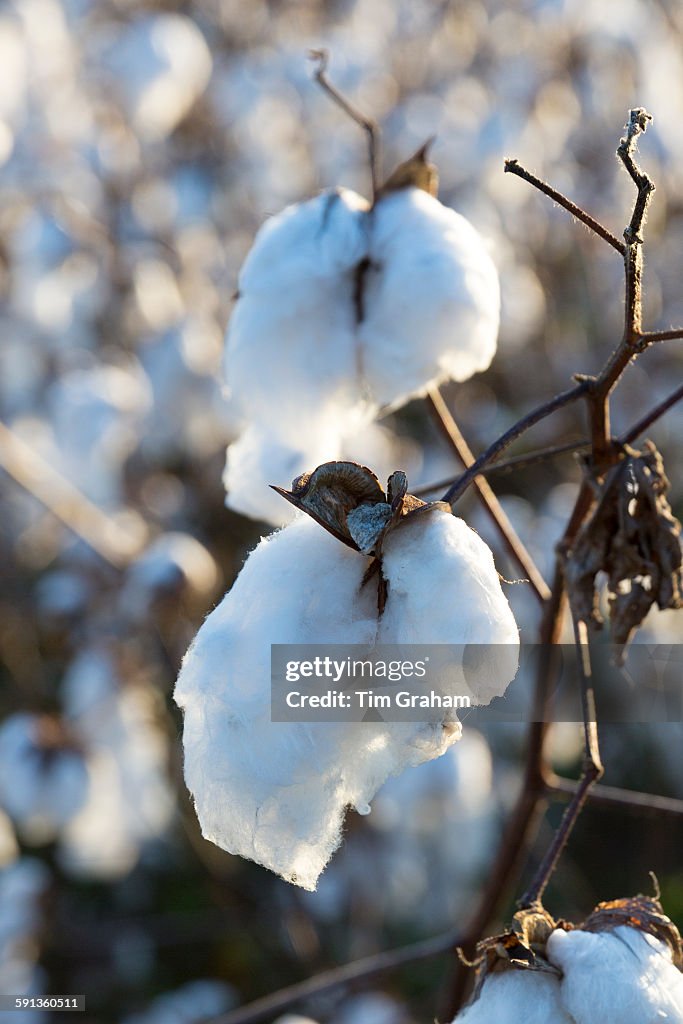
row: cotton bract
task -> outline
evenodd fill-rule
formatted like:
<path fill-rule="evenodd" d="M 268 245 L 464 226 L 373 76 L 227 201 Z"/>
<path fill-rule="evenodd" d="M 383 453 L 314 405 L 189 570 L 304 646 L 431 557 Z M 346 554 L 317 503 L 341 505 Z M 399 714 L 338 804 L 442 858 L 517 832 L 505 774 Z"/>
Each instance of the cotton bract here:
<path fill-rule="evenodd" d="M 224 479 L 230 508 L 280 524 L 292 516 L 268 497 L 267 484 L 283 484 L 320 461 L 361 455 L 348 448 L 347 439 L 382 409 L 397 407 L 445 379 L 463 380 L 488 366 L 495 352 L 499 317 L 499 288 L 496 270 L 479 235 L 467 221 L 421 188 L 410 186 L 384 192 L 374 206 L 350 190 L 329 191 L 286 209 L 263 225 L 241 271 L 237 303 L 229 326 L 226 345 L 226 376 L 231 400 L 243 420 L 242 433 L 229 448 Z"/>
<path fill-rule="evenodd" d="M 443 512 L 431 511 L 387 535 L 384 548 L 384 571 L 390 590 L 383 616 L 378 619 L 376 586 L 360 586 L 370 560 L 341 543 L 306 516 L 298 516 L 288 527 L 261 542 L 249 557 L 234 586 L 204 624 L 185 659 L 174 694 L 184 712 L 185 779 L 192 794 L 204 836 L 230 852 L 252 859 L 310 890 L 340 841 L 340 830 L 347 805 L 367 814 L 370 800 L 388 776 L 441 755 L 461 735 L 454 715 L 435 722 L 323 723 L 270 722 L 270 644 L 283 643 L 384 644 L 410 642 L 499 644 L 499 662 L 493 653 L 483 660 L 476 680 L 467 679 L 486 701 L 503 691 L 516 670 L 517 630 L 487 547 L 461 520 Z"/>

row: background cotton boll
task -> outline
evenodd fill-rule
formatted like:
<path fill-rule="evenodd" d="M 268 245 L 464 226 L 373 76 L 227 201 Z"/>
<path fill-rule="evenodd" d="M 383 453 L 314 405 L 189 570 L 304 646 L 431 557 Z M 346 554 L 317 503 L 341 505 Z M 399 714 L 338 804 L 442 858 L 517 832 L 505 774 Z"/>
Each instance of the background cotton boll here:
<path fill-rule="evenodd" d="M 6 719 L 0 729 L 0 803 L 16 823 L 23 837 L 30 843 L 44 843 L 54 839 L 61 829 L 79 810 L 86 800 L 89 782 L 88 773 L 82 754 L 67 744 L 56 719 L 20 713 Z"/>
<path fill-rule="evenodd" d="M 359 328 L 363 370 L 374 399 L 382 405 L 397 406 L 413 396 L 424 394 L 430 384 L 449 378 L 460 382 L 489 366 L 496 349 L 500 300 L 497 272 L 479 234 L 469 222 L 424 191 L 413 187 L 392 192 L 381 198 L 371 215 L 370 267 L 364 279 L 364 316 Z"/>
<path fill-rule="evenodd" d="M 578 930 L 567 932 L 557 929 L 550 937 L 546 946 L 549 960 L 562 970 L 561 994 L 562 1002 L 575 1024 L 642 1024 L 661 1020 L 677 1024 L 683 1023 L 683 975 L 672 962 L 670 946 L 651 935 L 626 926 L 620 926 L 611 931 L 595 933 Z"/>
<path fill-rule="evenodd" d="M 231 987 L 219 981 L 207 979 L 191 982 L 171 992 L 158 996 L 146 1011 L 125 1017 L 122 1024 L 200 1024 L 210 1018 L 226 1012 L 235 1004 L 235 994 Z"/>
<path fill-rule="evenodd" d="M 453 1024 L 519 1024 L 522 1020 L 526 1024 L 576 1024 L 565 1011 L 560 1001 L 560 986 L 557 978 L 537 971 L 512 969 L 488 975 L 476 1001 L 462 1010 L 455 1018 Z M 602 1018 L 596 1017 L 591 1020 L 598 1020 Z"/>
<path fill-rule="evenodd" d="M 193 22 L 178 14 L 165 13 L 133 21 L 107 54 L 107 62 L 116 77 L 115 86 L 120 92 L 133 125 L 141 136 L 148 141 L 158 141 L 171 133 L 205 89 L 211 74 L 212 58 L 204 37 Z"/>

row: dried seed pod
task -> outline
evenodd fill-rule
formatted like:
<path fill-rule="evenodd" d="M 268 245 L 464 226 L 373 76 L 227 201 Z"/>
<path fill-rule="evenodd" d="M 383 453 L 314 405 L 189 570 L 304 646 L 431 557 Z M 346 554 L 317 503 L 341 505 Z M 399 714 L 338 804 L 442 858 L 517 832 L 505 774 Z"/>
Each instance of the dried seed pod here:
<path fill-rule="evenodd" d="M 609 931 L 624 925 L 650 934 L 669 945 L 671 949 L 673 962 L 679 970 L 683 970 L 683 942 L 678 928 L 664 912 L 660 902 L 657 898 L 640 894 L 634 897 L 619 899 L 600 903 L 584 922 L 581 927 L 582 931 L 597 932 Z"/>
<path fill-rule="evenodd" d="M 380 191 L 380 195 L 384 193 L 414 186 L 436 198 L 438 194 L 439 175 L 437 167 L 427 159 L 429 150 L 434 141 L 435 137 L 431 137 L 409 158 L 398 165 L 389 176 Z"/>
<path fill-rule="evenodd" d="M 665 475 L 661 456 L 653 444 L 647 441 L 642 453 L 626 448 L 624 457 L 607 475 L 603 483 L 595 483 L 597 504 L 566 557 L 565 571 L 570 599 L 576 617 L 596 627 L 602 626 L 595 579 L 599 571 L 607 572 L 612 639 L 617 644 L 624 647 L 655 603 L 660 609 L 681 607 L 682 593 L 680 524 L 672 514 L 666 495 L 670 484 Z"/>
<path fill-rule="evenodd" d="M 304 473 L 293 481 L 291 492 L 271 484 L 272 488 L 302 511 L 304 511 L 339 540 L 359 551 L 359 546 L 353 538 L 347 523 L 347 514 L 362 505 L 372 505 L 386 502 L 386 496 L 375 474 L 368 468 L 352 462 L 328 462 L 319 466 L 311 473 Z"/>

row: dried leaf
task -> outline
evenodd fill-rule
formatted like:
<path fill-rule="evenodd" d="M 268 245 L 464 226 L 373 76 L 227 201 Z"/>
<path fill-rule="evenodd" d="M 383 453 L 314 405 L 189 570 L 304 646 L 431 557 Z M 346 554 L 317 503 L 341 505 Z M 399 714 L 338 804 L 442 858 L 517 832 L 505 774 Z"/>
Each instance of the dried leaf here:
<path fill-rule="evenodd" d="M 640 894 L 631 898 L 626 898 L 600 903 L 584 922 L 580 928 L 585 931 L 594 932 L 610 931 L 617 927 L 625 925 L 650 934 L 669 945 L 672 951 L 673 963 L 683 971 L 683 945 L 680 934 L 675 924 L 665 915 L 658 899 Z"/>
<path fill-rule="evenodd" d="M 607 475 L 603 482 L 594 484 L 598 502 L 566 558 L 565 572 L 571 604 L 576 617 L 596 627 L 602 626 L 595 580 L 601 570 L 607 574 L 612 639 L 618 645 L 624 648 L 654 603 L 661 609 L 681 607 L 682 595 L 680 524 L 672 514 L 666 495 L 669 487 L 660 454 L 652 443 L 647 442 L 642 453 L 626 448 L 625 456 Z"/>

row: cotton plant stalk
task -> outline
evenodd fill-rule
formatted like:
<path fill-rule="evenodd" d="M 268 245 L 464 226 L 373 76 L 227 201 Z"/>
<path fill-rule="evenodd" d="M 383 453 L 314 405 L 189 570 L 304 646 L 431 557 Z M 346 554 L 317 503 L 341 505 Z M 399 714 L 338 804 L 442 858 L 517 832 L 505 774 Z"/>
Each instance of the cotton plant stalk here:
<path fill-rule="evenodd" d="M 241 421 L 239 437 L 229 446 L 224 478 L 228 505 L 236 511 L 280 525 L 293 514 L 268 492 L 267 483 L 286 483 L 312 465 L 351 455 L 352 437 L 383 410 L 397 408 L 448 378 L 459 382 L 488 367 L 496 350 L 500 301 L 498 275 L 483 240 L 467 219 L 438 202 L 436 168 L 427 161 L 426 146 L 392 173 L 372 204 L 349 189 L 334 189 L 289 207 L 263 224 L 240 272 L 237 299 L 226 337 L 225 374 L 231 403 Z"/>
<path fill-rule="evenodd" d="M 467 677 L 475 704 L 484 704 L 503 692 L 517 670 L 518 631 L 488 548 L 476 534 L 440 502 L 428 504 L 408 494 L 404 473 L 392 474 L 386 493 L 370 470 L 352 463 L 328 463 L 297 480 L 285 495 L 300 512 L 288 526 L 263 540 L 249 556 L 234 585 L 204 623 L 183 662 L 174 697 L 184 713 L 185 778 L 205 837 L 228 851 L 256 861 L 290 881 L 312 891 L 339 842 L 346 808 L 368 814 L 373 796 L 388 777 L 443 754 L 462 734 L 455 712 L 445 710 L 437 722 L 271 722 L 271 644 L 383 644 L 416 643 L 482 645 L 482 656 Z M 452 664 L 453 673 L 462 675 L 462 665 Z"/>

